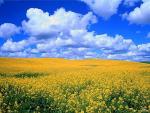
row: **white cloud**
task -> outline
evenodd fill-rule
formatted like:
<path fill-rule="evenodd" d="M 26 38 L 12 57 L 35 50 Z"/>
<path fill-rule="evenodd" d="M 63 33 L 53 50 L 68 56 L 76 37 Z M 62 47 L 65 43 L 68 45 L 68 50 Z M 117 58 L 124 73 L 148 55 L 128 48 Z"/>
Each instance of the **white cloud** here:
<path fill-rule="evenodd" d="M 27 57 L 25 58 L 37 57 L 37 55 L 35 54 L 29 53 L 25 51 L 15 52 L 1 52 L 0 50 L 0 56 L 5 57 Z"/>
<path fill-rule="evenodd" d="M 118 8 L 122 0 L 80 0 L 86 3 L 93 11 L 93 12 L 101 17 L 105 18 L 103 19 L 108 19 L 109 18 L 113 15 L 117 13 Z"/>
<path fill-rule="evenodd" d="M 91 12 L 87 13 L 89 14 L 83 15 L 69 11 L 64 10 L 66 9 L 61 8 L 56 11 L 55 11 L 53 15 L 51 15 L 47 12 L 44 12 L 40 9 L 35 8 L 31 8 L 27 10 L 27 14 L 26 14 L 28 18 L 28 21 L 23 21 L 22 24 L 25 31 L 32 36 L 36 36 L 38 38 L 52 38 L 59 34 L 62 35 L 65 33 L 66 34 L 68 33 L 70 29 L 86 29 L 88 25 L 89 25 L 96 22 L 96 18 Z"/>
<path fill-rule="evenodd" d="M 129 13 L 130 14 L 125 13 L 123 17 L 127 19 L 130 23 L 141 24 L 150 24 L 150 0 L 144 0 L 140 7 L 136 7 L 134 10 Z"/>
<path fill-rule="evenodd" d="M 106 34 L 98 35 L 94 35 L 94 33 L 93 32 L 89 32 L 82 30 L 72 30 L 71 32 L 71 36 L 73 40 L 77 42 L 77 44 L 79 44 L 86 47 L 99 48 L 97 49 L 106 50 L 118 51 L 122 52 L 120 51 L 125 51 L 134 47 L 131 47 L 135 44 L 133 43 L 132 40 L 127 39 L 129 40 L 123 38 L 122 36 L 118 35 L 114 36 L 116 37 L 111 37 Z"/>
<path fill-rule="evenodd" d="M 144 44 L 138 45 L 138 47 L 139 51 L 144 52 L 150 52 L 150 43 L 146 43 L 148 44 Z"/>
<path fill-rule="evenodd" d="M 149 0 L 141 0 L 144 2 L 149 2 Z"/>
<path fill-rule="evenodd" d="M 75 42 L 72 42 L 74 41 L 70 38 L 71 39 L 64 39 L 57 37 L 59 38 L 43 41 L 45 42 L 38 43 L 36 46 L 38 51 L 43 52 L 49 52 L 54 50 L 58 48 L 64 47 L 73 46 Z"/>
<path fill-rule="evenodd" d="M 132 50 L 125 53 L 119 54 L 108 55 L 108 58 L 113 59 L 127 60 L 128 58 L 128 60 L 139 61 L 150 61 L 150 43 L 146 43 L 148 44 L 144 44 L 138 45 Z"/>
<path fill-rule="evenodd" d="M 52 39 L 49 39 L 45 41 L 41 42 L 37 44 L 35 49 L 32 50 L 32 52 L 37 53 L 37 52 L 42 53 L 42 56 L 53 56 L 69 58 L 73 57 L 76 58 L 83 58 L 92 57 L 90 58 L 102 57 L 100 54 L 113 54 L 119 53 L 120 54 L 132 50 L 137 47 L 136 46 L 131 40 L 124 39 L 122 36 L 118 35 L 114 36 L 116 37 L 111 37 L 106 34 L 100 35 L 96 35 L 92 32 L 88 32 L 84 30 L 71 30 L 70 33 L 70 37 L 69 37 L 65 39 L 64 37 L 60 37 Z M 96 54 L 95 52 L 96 50 L 97 52 Z M 57 56 L 56 54 L 57 52 Z M 55 54 L 52 54 L 53 53 Z M 89 54 L 90 53 L 92 54 Z"/>
<path fill-rule="evenodd" d="M 149 57 L 150 51 L 150 44 L 145 44 L 137 45 L 137 46 L 131 41 L 133 40 L 127 40 L 123 38 L 124 37 L 118 35 L 115 37 L 110 37 L 105 34 L 106 35 L 92 35 L 94 36 L 90 38 L 92 39 L 86 39 L 88 38 L 87 34 L 82 38 L 83 42 L 79 44 L 76 42 L 74 42 L 73 37 L 68 39 L 63 39 L 59 38 L 48 40 L 42 41 L 37 43 L 35 48 L 27 48 L 28 42 L 29 41 L 22 40 L 24 41 L 15 42 L 8 40 L 1 48 L 1 52 L 3 52 L 4 53 L 0 55 L 2 56 L 17 57 L 60 57 L 72 59 L 92 58 L 96 58 L 115 59 L 125 60 L 144 61 L 149 61 L 150 59 L 150 55 Z"/>
<path fill-rule="evenodd" d="M 10 39 L 8 40 L 2 45 L 1 50 L 1 51 L 8 52 L 18 52 L 23 50 L 28 44 L 26 40 L 23 40 L 18 42 L 14 42 Z"/>
<path fill-rule="evenodd" d="M 97 58 L 116 59 L 125 60 L 146 61 L 150 61 L 150 43 L 146 44 L 136 45 L 134 43 L 131 39 L 127 39 L 121 35 L 117 35 L 113 37 L 106 34 L 97 34 L 93 31 L 89 32 L 88 28 L 91 24 L 96 22 L 96 17 L 91 13 L 83 15 L 69 11 L 65 11 L 63 8 L 59 9 L 52 15 L 39 9 L 30 8 L 27 13 L 28 20 L 22 22 L 24 32 L 28 34 L 30 38 L 16 42 L 9 39 L 0 47 L 0 56 L 19 57 L 60 57 L 73 59 L 92 58 Z"/>
<path fill-rule="evenodd" d="M 131 6 L 129 7 L 136 6 L 134 5 L 142 0 L 124 0 L 123 4 L 127 6 Z"/>
<path fill-rule="evenodd" d="M 15 25 L 11 23 L 3 23 L 5 24 L 1 24 L 0 27 L 0 37 L 5 38 L 9 38 L 15 34 L 19 33 L 20 31 L 20 27 L 18 27 Z"/>

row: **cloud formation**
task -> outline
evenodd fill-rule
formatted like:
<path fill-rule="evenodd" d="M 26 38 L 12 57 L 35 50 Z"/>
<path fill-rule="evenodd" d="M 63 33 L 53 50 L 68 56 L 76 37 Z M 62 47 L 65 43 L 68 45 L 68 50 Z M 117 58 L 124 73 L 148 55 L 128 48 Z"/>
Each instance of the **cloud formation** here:
<path fill-rule="evenodd" d="M 24 40 L 17 42 L 13 42 L 12 40 L 8 39 L 3 45 L 1 48 L 1 51 L 8 52 L 18 52 L 23 50 L 28 44 L 26 40 Z"/>
<path fill-rule="evenodd" d="M 122 0 L 80 0 L 82 1 L 88 5 L 93 11 L 94 13 L 103 18 L 106 19 L 110 18 L 111 16 L 117 13 L 118 8 L 121 3 Z"/>
<path fill-rule="evenodd" d="M 125 5 L 130 7 L 135 6 L 135 4 L 141 1 L 142 0 L 124 0 L 123 3 Z"/>
<path fill-rule="evenodd" d="M 11 23 L 3 23 L 5 24 L 1 24 L 0 27 L 0 36 L 1 38 L 5 38 L 5 39 L 9 38 L 15 34 L 19 33 L 20 31 L 20 27 L 18 27 L 15 25 Z"/>
<path fill-rule="evenodd" d="M 48 12 L 44 12 L 40 9 L 34 8 L 29 8 L 31 9 L 27 10 L 27 14 L 26 15 L 28 19 L 27 21 L 23 21 L 22 24 L 23 28 L 25 31 L 27 33 L 38 38 L 52 38 L 59 34 L 62 35 L 65 33 L 65 35 L 69 33 L 69 30 L 74 29 L 86 29 L 91 23 L 95 23 L 97 21 L 95 16 L 90 12 L 85 15 L 82 15 L 74 12 L 68 11 L 68 12 L 63 8 L 61 8 L 55 11 L 53 15 L 49 15 L 49 13 Z"/>
<path fill-rule="evenodd" d="M 22 29 L 25 34 L 29 36 L 26 40 L 14 41 L 10 38 L 0 47 L 0 56 L 21 57 L 60 57 L 73 59 L 92 58 L 118 59 L 123 60 L 146 61 L 150 61 L 150 43 L 145 44 L 137 45 L 130 39 L 127 39 L 121 35 L 117 35 L 113 37 L 106 34 L 97 34 L 93 31 L 89 31 L 89 27 L 93 24 L 97 22 L 96 16 L 90 12 L 84 15 L 70 11 L 66 11 L 63 7 L 57 10 L 52 14 L 47 13 L 49 12 L 44 12 L 43 10 L 35 8 L 28 9 L 26 15 L 28 20 L 23 20 L 22 25 Z M 13 32 L 9 34 L 9 37 L 20 31 L 14 29 L 14 28 L 18 29 L 19 28 L 12 24 L 7 24 L 4 26 L 12 26 L 10 27 L 3 27 L 3 29 L 11 29 L 13 28 Z M 5 30 L 0 30 L 3 31 L 3 35 L 7 35 L 5 34 Z"/>
<path fill-rule="evenodd" d="M 129 13 L 125 13 L 123 16 L 123 18 L 126 18 L 130 23 L 139 24 L 150 24 L 150 0 L 143 0 L 143 2 L 140 7 L 136 7 L 134 10 Z"/>

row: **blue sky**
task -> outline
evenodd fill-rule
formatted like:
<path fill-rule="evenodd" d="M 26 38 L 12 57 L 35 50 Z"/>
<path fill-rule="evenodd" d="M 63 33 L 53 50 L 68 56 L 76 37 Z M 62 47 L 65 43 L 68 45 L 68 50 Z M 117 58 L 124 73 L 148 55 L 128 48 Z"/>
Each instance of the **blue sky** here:
<path fill-rule="evenodd" d="M 0 56 L 3 57 L 60 57 L 73 59 L 92 58 L 117 59 L 121 60 L 144 61 L 150 61 L 150 0 L 84 0 L 0 0 Z"/>

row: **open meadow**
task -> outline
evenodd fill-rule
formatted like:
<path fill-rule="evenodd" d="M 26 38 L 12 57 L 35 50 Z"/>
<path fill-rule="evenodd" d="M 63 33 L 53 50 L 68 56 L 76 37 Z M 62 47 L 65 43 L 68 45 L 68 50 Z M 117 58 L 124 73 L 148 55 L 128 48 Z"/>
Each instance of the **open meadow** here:
<path fill-rule="evenodd" d="M 104 60 L 93 59 L 79 60 L 71 60 L 52 58 L 0 58 L 0 113 L 65 113 L 150 113 L 150 64 L 131 62 L 126 61 Z"/>

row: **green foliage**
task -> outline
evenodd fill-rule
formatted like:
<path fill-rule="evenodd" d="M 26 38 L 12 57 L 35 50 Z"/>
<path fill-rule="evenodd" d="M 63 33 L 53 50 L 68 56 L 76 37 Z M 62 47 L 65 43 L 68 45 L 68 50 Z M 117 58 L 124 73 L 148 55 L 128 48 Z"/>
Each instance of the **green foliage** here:
<path fill-rule="evenodd" d="M 26 78 L 27 77 L 28 78 L 37 77 L 45 75 L 46 74 L 34 72 L 23 72 L 21 73 L 0 73 L 0 77 L 11 77 L 22 78 Z"/>
<path fill-rule="evenodd" d="M 0 104 L 0 111 L 3 113 L 31 113 L 35 112 L 46 113 L 53 113 L 57 111 L 58 111 L 57 107 L 54 102 L 54 99 L 52 97 L 44 95 L 44 93 L 37 92 L 32 94 L 29 94 L 28 92 L 21 90 L 21 88 L 6 84 L 7 85 L 1 86 L 0 87 L 0 91 L 1 97 L 3 97 Z"/>
<path fill-rule="evenodd" d="M 111 109 L 111 112 L 114 113 L 131 113 L 136 112 L 134 113 L 138 112 L 142 113 L 146 113 L 150 112 L 148 111 L 149 107 L 148 109 L 149 105 L 149 102 L 144 96 L 147 94 L 143 95 L 140 90 L 136 89 L 135 89 L 129 94 L 128 94 L 122 90 L 118 91 L 112 91 L 112 93 L 106 100 L 106 104 L 109 109 Z M 112 109 L 112 108 L 113 105 L 113 108 L 116 108 L 114 109 Z M 145 93 L 147 93 L 146 91 Z M 147 95 L 148 97 L 148 94 Z"/>
<path fill-rule="evenodd" d="M 10 85 L 10 84 L 6 82 L 5 84 L 1 85 L 0 86 L 0 112 L 5 113 L 67 113 L 75 113 L 75 110 L 72 105 L 68 103 L 69 99 L 72 95 L 74 95 L 74 99 L 76 99 L 78 103 L 77 105 L 79 110 L 77 111 L 83 111 L 86 113 L 86 108 L 90 105 L 89 100 L 86 99 L 88 98 L 83 98 L 81 97 L 82 91 L 88 87 L 89 86 L 93 85 L 91 81 L 88 81 L 83 84 L 72 86 L 68 85 L 64 85 L 61 89 L 62 89 L 62 95 L 63 97 L 59 100 L 56 101 L 51 95 L 44 92 L 38 91 L 40 92 L 33 92 L 31 93 L 19 86 Z M 95 108 L 93 108 L 95 113 L 99 113 L 100 112 L 105 113 L 109 112 L 114 113 L 138 113 L 136 112 L 143 113 L 148 113 L 149 105 L 150 104 L 148 99 L 150 94 L 147 92 L 144 93 L 137 89 L 132 90 L 132 92 L 128 93 L 123 89 L 118 90 L 114 89 L 110 95 L 106 96 L 105 97 L 105 93 L 102 94 L 103 98 L 98 98 L 99 95 L 95 95 L 93 99 L 94 103 L 95 102 L 100 104 Z"/>
<path fill-rule="evenodd" d="M 150 62 L 141 62 L 143 63 L 150 64 Z"/>

